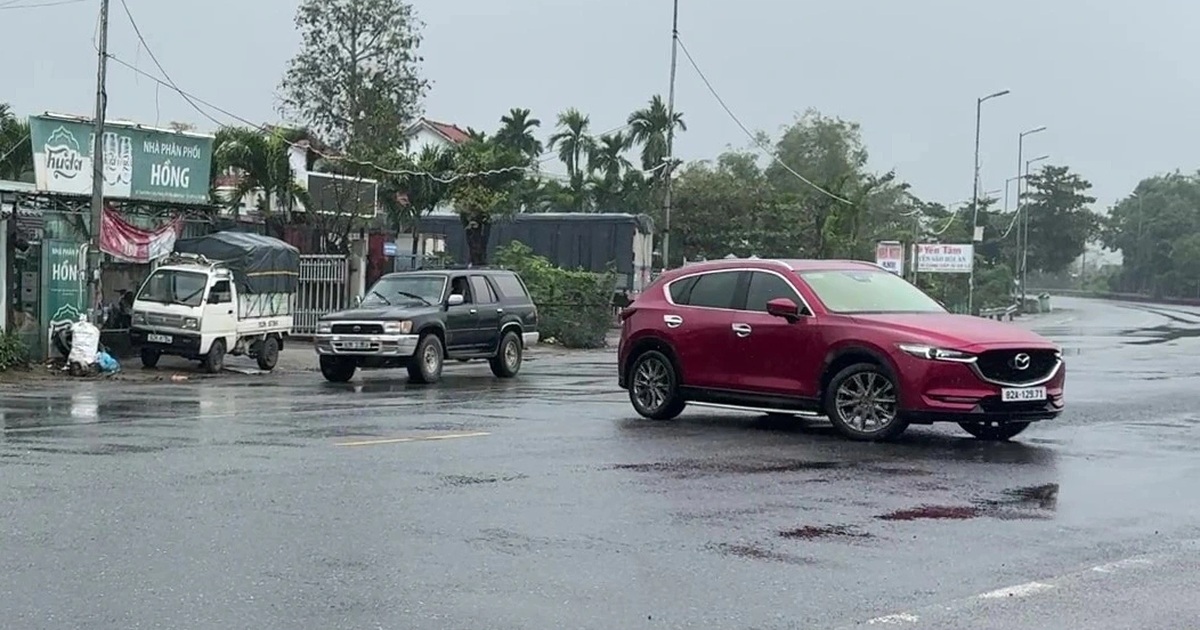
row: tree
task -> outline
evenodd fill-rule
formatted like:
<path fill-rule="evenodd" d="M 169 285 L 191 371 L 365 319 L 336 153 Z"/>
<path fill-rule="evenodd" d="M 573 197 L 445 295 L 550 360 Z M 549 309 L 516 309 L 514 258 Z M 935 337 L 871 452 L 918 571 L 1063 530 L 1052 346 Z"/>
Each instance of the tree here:
<path fill-rule="evenodd" d="M 533 131 L 541 126 L 541 121 L 531 117 L 531 109 L 513 108 L 509 113 L 500 119 L 501 127 L 495 135 L 498 142 L 531 158 L 539 157 L 543 151 L 542 143 L 534 136 Z"/>
<path fill-rule="evenodd" d="M 412 253 L 415 257 L 419 252 L 420 220 L 450 199 L 452 187 L 449 178 L 455 166 L 453 153 L 436 146 L 426 146 L 415 158 L 410 169 L 418 174 L 388 179 L 394 185 L 385 198 L 392 224 L 398 232 L 408 228 L 413 237 Z M 435 174 L 432 177 L 423 173 Z"/>
<path fill-rule="evenodd" d="M 1100 239 L 1107 249 L 1122 252 L 1123 262 L 1121 271 L 1113 280 L 1115 290 L 1151 294 L 1157 296 L 1194 296 L 1195 277 L 1189 274 L 1191 252 L 1195 251 L 1187 236 L 1200 232 L 1200 174 L 1184 174 L 1177 172 L 1142 180 L 1130 195 L 1116 204 L 1102 223 Z"/>
<path fill-rule="evenodd" d="M 625 189 L 624 175 L 633 167 L 624 154 L 629 145 L 628 137 L 618 132 L 617 133 L 601 136 L 593 146 L 588 160 L 593 176 L 590 185 L 596 207 L 602 211 L 627 211 L 622 208 Z"/>
<path fill-rule="evenodd" d="M 274 219 L 290 222 L 291 212 L 300 204 L 307 202 L 306 189 L 297 183 L 289 159 L 289 145 L 308 136 L 304 130 L 277 129 L 269 131 L 239 127 L 224 127 L 215 134 L 212 175 L 214 179 L 231 174 L 235 183 L 232 191 L 222 201 L 236 213 L 248 195 L 261 192 L 263 196 L 257 199 L 256 205 L 261 216 L 270 223 Z M 275 211 L 281 211 L 284 217 L 274 217 Z"/>
<path fill-rule="evenodd" d="M 419 76 L 421 26 L 411 5 L 399 0 L 303 0 L 294 21 L 301 34 L 302 50 L 291 60 L 282 82 L 283 110 L 297 117 L 338 149 L 363 158 L 378 158 L 398 151 L 404 144 L 403 131 L 419 116 L 419 105 L 430 84 Z"/>
<path fill-rule="evenodd" d="M 1091 184 L 1064 166 L 1046 166 L 1040 171 L 1030 175 L 1027 181 L 1028 191 L 1022 195 L 1023 210 L 1028 213 L 1028 269 L 1052 274 L 1063 271 L 1083 254 L 1087 244 L 1097 233 L 1100 218 L 1087 207 L 1097 199 L 1087 194 Z"/>
<path fill-rule="evenodd" d="M 494 140 L 495 139 L 471 139 L 457 148 L 454 157 L 457 175 L 450 188 L 450 196 L 460 217 L 464 230 L 468 249 L 469 265 L 487 265 L 487 246 L 494 218 L 514 211 L 513 198 L 518 186 L 524 179 L 528 161 L 526 156 Z"/>
<path fill-rule="evenodd" d="M 677 111 L 670 115 L 661 95 L 656 95 L 651 98 L 648 107 L 633 112 L 627 120 L 630 130 L 630 138 L 632 144 L 641 146 L 641 158 L 642 168 L 647 171 L 653 170 L 657 173 L 664 170 L 663 166 L 668 155 L 668 135 L 672 129 L 679 131 L 687 131 L 682 112 Z"/>
<path fill-rule="evenodd" d="M 30 138 L 30 131 L 28 123 L 16 117 L 12 112 L 9 105 L 0 102 L 0 179 L 32 182 L 34 173 L 32 145 Z"/>
<path fill-rule="evenodd" d="M 585 186 L 585 173 L 590 170 L 584 161 L 591 153 L 595 145 L 594 140 L 589 134 L 590 118 L 573 107 L 559 115 L 557 125 L 558 131 L 549 138 L 547 148 L 552 151 L 558 148 L 558 156 L 566 167 L 571 189 L 581 193 Z M 578 202 L 582 204 L 584 198 L 581 194 Z M 582 210 L 582 206 L 574 209 Z"/>

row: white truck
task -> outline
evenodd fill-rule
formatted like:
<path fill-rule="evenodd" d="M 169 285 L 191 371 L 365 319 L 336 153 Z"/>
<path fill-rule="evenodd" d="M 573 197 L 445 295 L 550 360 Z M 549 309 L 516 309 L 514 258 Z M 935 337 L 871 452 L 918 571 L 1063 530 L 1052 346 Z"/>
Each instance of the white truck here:
<path fill-rule="evenodd" d="M 225 231 L 198 238 L 177 241 L 174 252 L 163 260 L 145 280 L 135 298 L 130 329 L 131 342 L 139 349 L 143 367 L 154 368 L 162 355 L 172 355 L 200 361 L 207 373 L 222 371 L 226 355 L 250 355 L 262 370 L 272 370 L 277 364 L 279 353 L 292 327 L 299 273 L 299 251 L 281 240 L 255 234 Z"/>

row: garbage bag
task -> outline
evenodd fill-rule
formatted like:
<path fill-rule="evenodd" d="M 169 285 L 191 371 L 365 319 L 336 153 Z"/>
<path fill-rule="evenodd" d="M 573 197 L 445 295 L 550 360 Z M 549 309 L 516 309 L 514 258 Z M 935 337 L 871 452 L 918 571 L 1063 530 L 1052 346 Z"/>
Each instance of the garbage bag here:
<path fill-rule="evenodd" d="M 82 319 L 72 324 L 72 342 L 68 363 L 77 363 L 83 366 L 90 366 L 96 362 L 100 338 L 100 329 L 90 323 Z"/>
<path fill-rule="evenodd" d="M 104 373 L 114 373 L 120 371 L 120 364 L 112 355 L 105 351 L 102 351 L 97 354 L 97 361 L 100 371 Z"/>

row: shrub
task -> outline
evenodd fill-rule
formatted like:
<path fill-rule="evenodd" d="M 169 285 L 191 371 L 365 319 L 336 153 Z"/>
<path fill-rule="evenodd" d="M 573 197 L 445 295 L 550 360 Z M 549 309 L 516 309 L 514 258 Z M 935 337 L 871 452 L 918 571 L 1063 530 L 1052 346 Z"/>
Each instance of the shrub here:
<path fill-rule="evenodd" d="M 15 368 L 26 367 L 28 359 L 28 354 L 26 346 L 16 334 L 8 332 L 0 333 L 0 373 Z"/>
<path fill-rule="evenodd" d="M 606 335 L 612 325 L 613 317 L 612 302 L 616 280 L 613 273 L 598 274 L 581 270 L 569 270 L 554 266 L 547 258 L 533 254 L 532 249 L 520 242 L 516 241 L 497 250 L 494 257 L 496 264 L 520 273 L 539 312 L 539 331 L 543 340 L 553 339 L 567 348 L 604 348 Z"/>

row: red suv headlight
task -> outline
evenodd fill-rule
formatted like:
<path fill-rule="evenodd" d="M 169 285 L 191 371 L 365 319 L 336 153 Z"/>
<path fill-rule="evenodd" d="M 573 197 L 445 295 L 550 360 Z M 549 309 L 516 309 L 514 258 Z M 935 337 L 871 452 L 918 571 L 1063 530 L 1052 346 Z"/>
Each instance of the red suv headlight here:
<path fill-rule="evenodd" d="M 922 344 L 898 344 L 898 348 L 902 351 L 912 356 L 928 360 L 969 363 L 976 361 L 975 355 L 957 350 L 948 349 Z"/>

